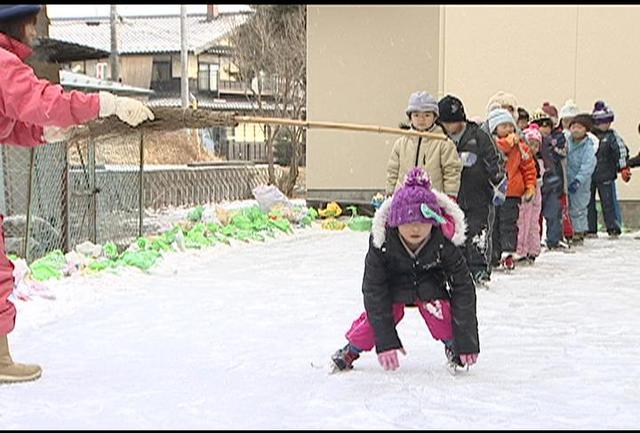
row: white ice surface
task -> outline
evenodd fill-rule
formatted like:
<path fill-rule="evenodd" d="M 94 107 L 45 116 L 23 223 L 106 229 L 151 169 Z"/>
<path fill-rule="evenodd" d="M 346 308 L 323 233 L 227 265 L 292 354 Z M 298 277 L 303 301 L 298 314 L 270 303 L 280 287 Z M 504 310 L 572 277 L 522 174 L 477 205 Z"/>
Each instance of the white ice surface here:
<path fill-rule="evenodd" d="M 495 273 L 489 290 L 477 289 L 481 352 L 477 364 L 466 374 L 453 377 L 445 370 L 442 344 L 431 339 L 416 309 L 409 309 L 398 330 L 408 353 L 397 372 L 382 371 L 373 352 L 363 354 L 352 372 L 332 375 L 310 364 L 327 365 L 330 355 L 345 343 L 344 333 L 362 310 L 361 280 L 368 235 L 351 231 L 327 232 L 315 227 L 262 243 L 240 244 L 170 254 L 148 275 L 134 269 L 88 277 L 78 275 L 49 284 L 58 299 L 19 301 L 16 330 L 9 336 L 14 360 L 40 363 L 45 370 L 40 380 L 25 384 L 0 386 L 0 429 L 251 428 L 385 429 L 396 428 L 492 429 L 497 428 L 637 428 L 640 424 L 640 241 L 627 234 L 616 242 L 603 238 L 586 241 L 576 254 L 543 253 L 534 266 L 518 269 L 510 275 Z"/>

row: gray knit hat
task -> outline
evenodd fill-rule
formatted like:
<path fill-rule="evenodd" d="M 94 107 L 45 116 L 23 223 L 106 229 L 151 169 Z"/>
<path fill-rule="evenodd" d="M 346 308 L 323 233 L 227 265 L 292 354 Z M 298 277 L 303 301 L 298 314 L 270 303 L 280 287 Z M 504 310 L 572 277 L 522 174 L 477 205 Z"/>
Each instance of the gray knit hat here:
<path fill-rule="evenodd" d="M 411 94 L 406 112 L 407 115 L 410 116 L 412 112 L 434 112 L 439 117 L 439 109 L 437 101 L 435 98 L 426 92 L 422 91 L 419 91 Z"/>

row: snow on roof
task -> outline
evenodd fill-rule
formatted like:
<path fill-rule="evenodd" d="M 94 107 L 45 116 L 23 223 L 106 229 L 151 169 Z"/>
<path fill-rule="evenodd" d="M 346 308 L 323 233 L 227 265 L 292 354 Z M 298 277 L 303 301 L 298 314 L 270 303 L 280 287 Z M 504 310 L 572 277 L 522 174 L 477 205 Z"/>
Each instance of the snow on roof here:
<path fill-rule="evenodd" d="M 119 35 L 118 48 L 119 54 L 161 53 L 180 52 L 180 17 L 175 15 L 168 16 L 145 16 L 121 17 L 118 27 Z M 51 37 L 64 41 L 84 45 L 109 52 L 111 47 L 110 40 L 110 22 L 108 17 L 98 17 L 94 18 L 65 18 L 51 19 L 49 33 Z M 208 22 L 206 14 L 195 14 L 187 17 L 189 34 L 188 39 L 189 51 L 201 52 L 215 45 L 235 28 L 243 24 L 248 19 L 249 13 L 222 13 Z"/>

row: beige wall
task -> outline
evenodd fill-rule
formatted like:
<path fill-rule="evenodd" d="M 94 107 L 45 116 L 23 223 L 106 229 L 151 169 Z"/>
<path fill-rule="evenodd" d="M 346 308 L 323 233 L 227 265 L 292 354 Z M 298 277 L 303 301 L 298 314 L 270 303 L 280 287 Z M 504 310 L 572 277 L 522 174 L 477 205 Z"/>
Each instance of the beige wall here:
<path fill-rule="evenodd" d="M 196 55 L 188 54 L 188 77 L 192 79 L 197 79 L 198 75 L 198 59 Z M 180 78 L 182 69 L 181 68 L 181 59 L 180 54 L 171 56 L 172 62 L 172 78 Z"/>
<path fill-rule="evenodd" d="M 410 93 L 418 88 L 437 93 L 438 83 L 438 22 L 439 8 L 435 6 L 405 6 L 401 7 L 383 6 L 307 6 L 307 66 L 308 76 L 307 119 L 395 126 L 405 119 L 404 113 Z M 384 188 L 386 162 L 395 136 L 389 135 L 310 129 L 307 135 L 307 189 L 370 189 L 374 186 Z"/>
<path fill-rule="evenodd" d="M 582 111 L 591 111 L 596 99 L 603 98 L 616 112 L 616 120 L 613 126 L 620 132 L 634 155 L 638 152 L 640 139 L 637 134 L 637 125 L 640 120 L 640 86 L 637 79 L 640 68 L 640 57 L 634 45 L 640 43 L 640 6 L 613 7 L 571 6 L 520 7 L 516 6 L 444 6 L 444 91 L 461 97 L 469 115 L 485 116 L 486 105 L 490 96 L 499 90 L 511 92 L 530 113 L 546 100 L 560 108 L 568 98 L 574 99 Z M 640 199 L 640 172 L 636 172 L 631 183 L 617 182 L 620 198 Z"/>
<path fill-rule="evenodd" d="M 573 98 L 581 109 L 590 111 L 596 98 L 604 98 L 616 112 L 615 127 L 622 135 L 634 155 L 640 147 L 637 125 L 640 120 L 640 87 L 638 83 L 640 30 L 640 6 L 563 6 L 308 6 L 308 119 L 396 126 L 400 120 L 409 94 L 416 89 L 424 89 L 440 97 L 447 93 L 458 95 L 465 104 L 468 114 L 484 116 L 487 101 L 498 89 L 514 93 L 522 106 L 531 112 L 547 100 L 560 108 L 566 99 Z M 307 137 L 307 186 L 310 191 L 321 189 L 331 190 L 380 189 L 384 186 L 385 167 L 393 136 L 320 130 L 310 130 Z M 617 183 L 621 198 L 640 199 L 640 171 L 636 170 L 631 184 Z"/>

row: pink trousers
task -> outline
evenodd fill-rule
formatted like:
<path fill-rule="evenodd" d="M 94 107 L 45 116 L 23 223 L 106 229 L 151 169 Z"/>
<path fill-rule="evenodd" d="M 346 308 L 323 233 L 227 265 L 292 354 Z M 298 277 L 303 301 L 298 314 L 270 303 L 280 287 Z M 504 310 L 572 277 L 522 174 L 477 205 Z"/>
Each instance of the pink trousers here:
<path fill-rule="evenodd" d="M 434 300 L 436 301 L 425 302 L 421 301 L 417 303 L 419 311 L 426 323 L 433 338 L 437 340 L 449 340 L 453 339 L 451 308 L 448 300 Z M 345 336 L 352 345 L 364 351 L 369 351 L 375 346 L 375 336 L 374 331 L 368 320 L 366 312 L 363 312 L 353 323 L 351 327 Z M 394 323 L 397 324 L 403 318 L 405 305 L 403 304 L 393 304 L 393 311 Z"/>
<path fill-rule="evenodd" d="M 8 299 L 14 288 L 14 279 L 13 274 L 14 264 L 7 258 L 5 247 L 5 240 L 2 215 L 0 215 L 0 336 L 10 333 L 13 329 L 15 324 L 16 310 L 14 305 Z"/>
<path fill-rule="evenodd" d="M 536 257 L 541 253 L 539 220 L 541 212 L 542 204 L 541 189 L 537 185 L 535 197 L 529 202 L 522 202 L 520 206 L 518 224 L 518 236 L 516 253 L 521 256 L 531 255 Z"/>

